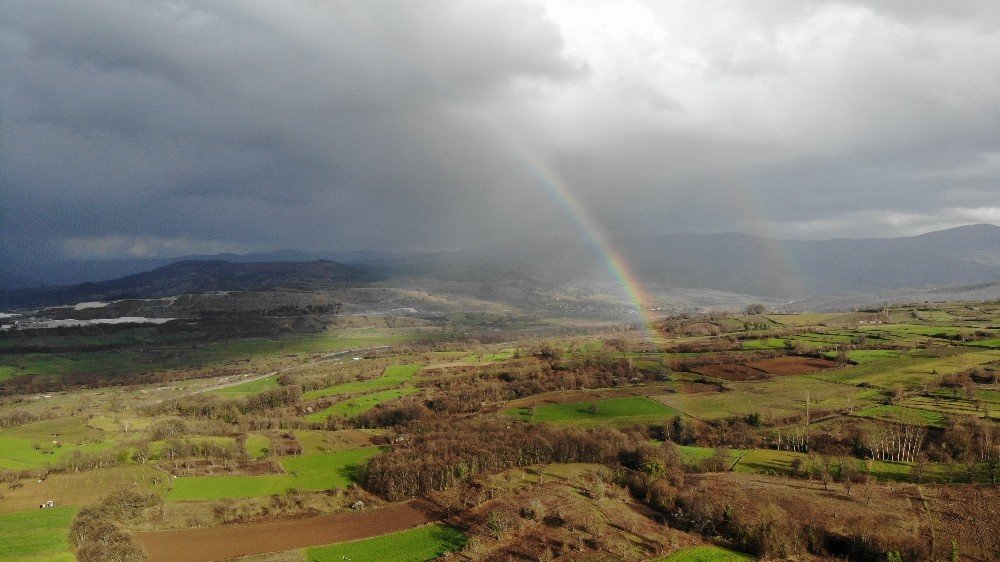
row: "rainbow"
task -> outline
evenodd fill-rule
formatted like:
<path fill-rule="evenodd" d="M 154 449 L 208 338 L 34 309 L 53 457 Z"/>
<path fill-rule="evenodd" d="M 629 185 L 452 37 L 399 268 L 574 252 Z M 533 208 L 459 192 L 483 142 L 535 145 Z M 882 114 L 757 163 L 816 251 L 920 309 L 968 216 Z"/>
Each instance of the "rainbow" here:
<path fill-rule="evenodd" d="M 653 300 L 643 287 L 620 254 L 608 239 L 607 235 L 590 214 L 579 202 L 566 183 L 546 162 L 527 151 L 509 137 L 502 135 L 536 182 L 564 212 L 580 236 L 592 249 L 619 286 L 630 303 L 637 310 L 642 328 L 649 339 L 655 343 L 661 342 L 659 331 L 655 329 L 653 312 L 654 308 Z"/>

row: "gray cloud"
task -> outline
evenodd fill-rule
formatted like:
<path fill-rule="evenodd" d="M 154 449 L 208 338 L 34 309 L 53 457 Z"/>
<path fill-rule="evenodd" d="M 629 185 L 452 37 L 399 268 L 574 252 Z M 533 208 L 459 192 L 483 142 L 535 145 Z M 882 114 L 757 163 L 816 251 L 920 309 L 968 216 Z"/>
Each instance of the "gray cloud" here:
<path fill-rule="evenodd" d="M 745 230 L 797 237 L 906 234 L 943 225 L 992 220 L 1000 203 L 1000 11 L 991 0 L 964 1 L 945 11 L 936 3 L 791 1 L 743 2 L 386 2 L 119 2 L 8 2 L 0 18 L 0 252 L 16 255 L 42 250 L 53 256 L 159 255 L 217 248 L 229 250 L 289 247 L 312 249 L 448 248 L 498 238 L 569 232 L 570 224 L 520 155 L 548 164 L 610 236 L 683 230 Z"/>

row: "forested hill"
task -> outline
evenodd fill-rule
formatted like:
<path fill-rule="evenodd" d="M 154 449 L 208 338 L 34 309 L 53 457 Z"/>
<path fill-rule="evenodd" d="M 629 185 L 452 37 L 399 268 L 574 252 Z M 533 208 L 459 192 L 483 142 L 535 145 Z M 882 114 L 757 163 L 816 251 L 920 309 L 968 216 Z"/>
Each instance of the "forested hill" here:
<path fill-rule="evenodd" d="M 101 300 L 114 300 L 128 298 L 154 298 L 214 291 L 239 291 L 283 288 L 304 290 L 353 285 L 377 280 L 377 275 L 367 269 L 326 260 L 294 262 L 233 263 L 219 260 L 211 261 L 180 261 L 149 271 L 106 281 L 79 284 L 62 287 L 48 287 L 0 291 L 0 308 L 47 306 Z"/>

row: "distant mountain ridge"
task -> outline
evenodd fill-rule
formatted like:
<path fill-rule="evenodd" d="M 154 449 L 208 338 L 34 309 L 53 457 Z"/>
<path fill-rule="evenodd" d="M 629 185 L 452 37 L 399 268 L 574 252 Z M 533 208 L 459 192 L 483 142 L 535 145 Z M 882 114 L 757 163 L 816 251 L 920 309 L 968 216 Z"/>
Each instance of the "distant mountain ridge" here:
<path fill-rule="evenodd" d="M 35 288 L 45 286 L 66 286 L 76 284 L 109 280 L 147 271 L 182 261 L 225 261 L 233 263 L 298 262 L 326 260 L 348 265 L 376 266 L 399 259 L 408 254 L 376 251 L 316 252 L 286 249 L 273 251 L 243 254 L 227 253 L 207 255 L 194 254 L 170 258 L 134 258 L 67 260 L 48 262 L 29 262 L 25 263 L 0 260 L 0 289 Z"/>
<path fill-rule="evenodd" d="M 804 299 L 824 294 L 909 289 L 933 290 L 934 286 L 984 284 L 1000 280 L 1000 226 L 981 224 L 898 238 L 809 240 L 787 241 L 736 233 L 671 235 L 623 238 L 610 241 L 610 245 L 639 281 L 653 289 L 670 287 L 715 290 L 774 299 Z M 355 262 L 351 265 L 315 257 L 322 254 L 289 250 L 262 254 L 201 256 L 110 280 L 59 287 L 0 291 L 0 307 L 41 306 L 111 298 L 160 296 L 220 290 L 255 290 L 276 287 L 309 289 L 363 283 L 396 277 L 423 278 L 479 284 L 489 294 L 503 294 L 510 283 L 563 288 L 578 282 L 615 282 L 607 267 L 608 256 L 597 255 L 590 245 L 578 240 L 533 239 L 474 247 L 456 251 L 417 254 L 364 252 L 338 254 Z"/>
<path fill-rule="evenodd" d="M 679 235 L 648 240 L 626 239 L 618 241 L 627 262 L 633 264 L 642 279 L 686 286 L 696 282 L 700 286 L 751 294 L 778 296 L 804 296 L 836 291 L 888 288 L 923 287 L 936 284 L 971 283 L 1000 279 L 1000 227 L 992 225 L 971 225 L 909 237 L 869 239 L 846 239 L 785 241 L 738 234 L 702 235 Z"/>
<path fill-rule="evenodd" d="M 148 271 L 111 280 L 78 284 L 62 287 L 19 289 L 0 291 L 0 307 L 31 307 L 70 304 L 86 301 L 115 300 L 130 298 L 156 298 L 215 291 L 236 291 L 263 290 L 277 288 L 306 290 L 368 283 L 377 280 L 380 276 L 368 270 L 327 260 L 296 262 L 264 262 L 234 263 L 222 260 L 185 260 Z"/>

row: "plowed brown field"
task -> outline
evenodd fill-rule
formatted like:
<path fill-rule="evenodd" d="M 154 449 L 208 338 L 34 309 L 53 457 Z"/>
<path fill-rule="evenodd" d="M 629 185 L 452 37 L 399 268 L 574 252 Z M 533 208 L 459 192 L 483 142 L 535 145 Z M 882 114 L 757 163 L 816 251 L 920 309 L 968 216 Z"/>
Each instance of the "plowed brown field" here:
<path fill-rule="evenodd" d="M 428 507 L 416 500 L 364 511 L 342 513 L 294 519 L 212 527 L 136 533 L 136 538 L 148 554 L 151 562 L 207 562 L 328 544 L 371 537 L 414 527 L 432 521 Z"/>
<path fill-rule="evenodd" d="M 826 359 L 818 358 L 794 356 L 783 356 L 774 358 L 764 359 L 748 362 L 747 365 L 767 372 L 779 376 L 794 375 L 808 373 L 842 366 L 838 362 Z"/>

